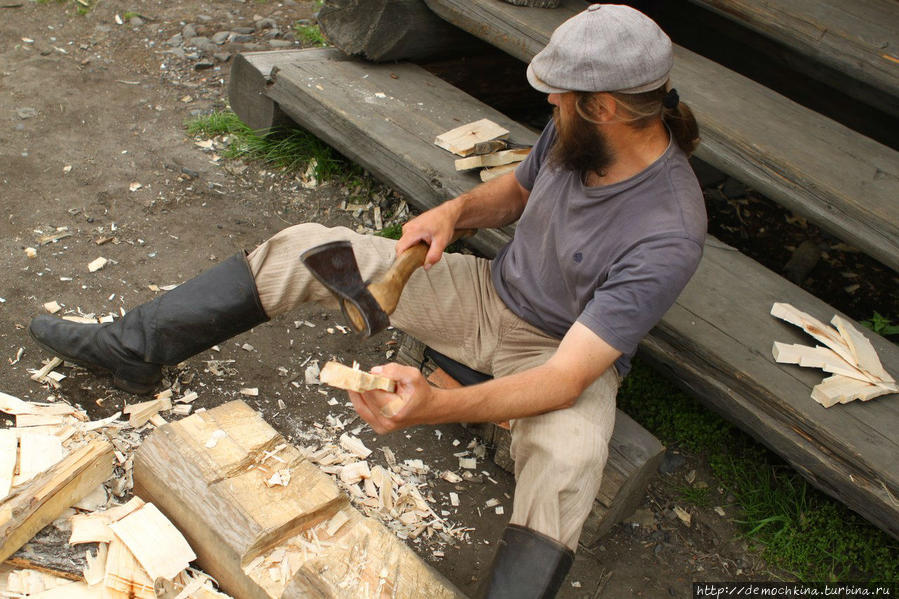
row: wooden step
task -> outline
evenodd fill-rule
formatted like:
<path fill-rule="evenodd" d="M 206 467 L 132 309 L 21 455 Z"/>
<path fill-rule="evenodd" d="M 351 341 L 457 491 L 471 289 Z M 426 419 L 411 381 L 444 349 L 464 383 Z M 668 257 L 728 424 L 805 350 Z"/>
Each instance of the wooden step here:
<path fill-rule="evenodd" d="M 696 152 L 699 158 L 742 181 L 796 213 L 804 216 L 835 236 L 855 246 L 897 271 L 899 266 L 899 152 L 863 136 L 697 54 L 676 46 L 672 84 L 679 89 L 681 98 L 694 110 L 703 140 Z M 561 7 L 551 10 L 516 7 L 500 0 L 424 0 L 431 9 L 448 21 L 526 62 L 548 42 L 554 28 L 584 8 L 582 0 L 562 0 Z"/>
<path fill-rule="evenodd" d="M 692 392 L 788 460 L 815 485 L 834 496 L 894 536 L 899 536 L 899 440 L 894 433 L 899 427 L 899 403 L 894 395 L 825 409 L 810 398 L 811 388 L 823 378 L 819 372 L 774 362 L 771 352 L 773 341 L 809 343 L 802 333 L 768 315 L 774 301 L 786 302 L 827 322 L 835 312 L 830 306 L 710 236 L 699 270 L 674 306 L 641 345 L 642 352 Z M 400 191 L 420 209 L 431 208 L 479 183 L 475 174 L 454 171 L 453 156 L 432 144 L 438 134 L 468 122 L 486 117 L 510 130 L 513 141 L 532 143 L 537 135 L 412 64 L 373 65 L 346 58 L 336 50 L 321 49 L 286 53 L 259 101 L 274 101 L 299 124 Z M 873 333 L 872 340 L 887 371 L 899 374 L 899 348 Z M 475 239 L 480 250 L 491 256 L 509 237 L 510 230 L 482 231 Z M 244 55 L 252 65 L 254 54 Z"/>
<path fill-rule="evenodd" d="M 885 99 L 880 107 L 893 116 L 899 115 L 899 8 L 894 0 L 859 0 L 849 3 L 839 0 L 768 0 L 763 3 L 752 0 L 690 0 L 696 4 L 734 21 L 782 44 L 811 59 L 846 75 L 883 93 Z"/>
<path fill-rule="evenodd" d="M 581 545 L 594 546 L 614 526 L 633 513 L 644 499 L 647 486 L 655 474 L 663 458 L 665 448 L 655 437 L 622 411 L 616 409 L 616 421 L 609 447 L 609 456 L 604 471 L 600 489 L 590 516 L 585 523 L 580 539 Z M 425 344 L 405 334 L 397 352 L 397 361 L 420 368 L 427 376 L 438 370 L 442 375 L 436 380 L 429 375 L 429 381 L 439 387 L 462 386 L 448 374 L 425 357 Z M 493 449 L 493 462 L 507 471 L 514 472 L 514 462 L 510 456 L 511 434 L 507 427 L 491 423 L 480 423 L 467 425 Z"/>

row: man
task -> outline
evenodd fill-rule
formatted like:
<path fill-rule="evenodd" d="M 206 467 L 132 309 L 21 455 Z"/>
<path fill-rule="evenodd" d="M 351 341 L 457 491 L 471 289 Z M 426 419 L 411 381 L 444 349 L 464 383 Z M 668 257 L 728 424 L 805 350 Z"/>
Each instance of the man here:
<path fill-rule="evenodd" d="M 548 94 L 555 113 L 527 160 L 515 172 L 478 187 L 406 223 L 399 243 L 308 223 L 279 232 L 247 256 L 239 254 L 109 325 L 81 325 L 39 315 L 29 328 L 38 343 L 69 360 L 112 372 L 117 387 L 146 393 L 160 380 L 162 364 L 173 364 L 304 302 L 337 303 L 297 259 L 302 251 L 328 241 L 350 239 L 365 279 L 386 271 L 396 253 L 422 240 L 430 245 L 425 268 L 412 275 L 391 323 L 442 353 L 496 378 L 483 384 L 450 391 L 431 388 L 416 369 L 391 363 L 374 370 L 397 381 L 397 392 L 350 393 L 355 410 L 380 434 L 419 424 L 511 420 L 516 486 L 511 523 L 504 533 L 487 586 L 490 597 L 554 597 L 571 564 L 581 529 L 598 491 L 614 423 L 616 392 L 638 343 L 675 300 L 700 261 L 706 221 L 702 194 L 686 159 L 698 140 L 695 121 L 667 84 L 673 59 L 670 40 L 648 17 L 626 6 L 594 5 L 557 28 L 546 48 L 534 58 L 526 71 L 532 86 Z M 455 229 L 501 226 L 519 220 L 515 237 L 492 262 L 471 256 L 442 253 Z M 394 417 L 385 417 L 379 408 L 399 396 L 405 405 Z"/>

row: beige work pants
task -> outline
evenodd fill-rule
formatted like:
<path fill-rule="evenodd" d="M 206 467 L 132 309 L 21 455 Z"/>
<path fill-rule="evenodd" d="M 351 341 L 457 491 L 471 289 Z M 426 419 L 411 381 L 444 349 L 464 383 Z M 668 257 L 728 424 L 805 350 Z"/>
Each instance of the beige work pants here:
<path fill-rule="evenodd" d="M 537 530 L 575 549 L 583 523 L 589 514 L 601 480 L 614 423 L 618 377 L 612 367 L 582 394 L 573 407 L 511 422 L 512 443 L 511 453 L 515 463 L 516 488 L 511 522 Z M 499 298 L 490 279 L 490 261 L 468 255 L 447 254 L 428 271 L 420 269 L 412 275 L 390 323 L 436 350 L 479 371 L 499 377 L 540 365 L 554 353 L 559 342 L 514 315 Z M 360 235 L 344 228 L 328 228 L 311 223 L 288 227 L 261 245 L 248 256 L 263 307 L 272 318 L 310 300 L 337 309 L 333 296 L 303 266 L 298 256 L 306 249 L 331 241 L 350 240 L 364 280 L 370 280 L 386 270 L 395 258 L 393 239 Z"/>

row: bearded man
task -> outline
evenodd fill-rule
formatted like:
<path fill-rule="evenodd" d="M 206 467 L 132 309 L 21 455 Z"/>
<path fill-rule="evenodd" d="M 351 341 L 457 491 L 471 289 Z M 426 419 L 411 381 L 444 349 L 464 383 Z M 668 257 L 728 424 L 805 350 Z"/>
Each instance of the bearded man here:
<path fill-rule="evenodd" d="M 397 382 L 396 394 L 379 391 L 349 394 L 356 410 L 379 435 L 418 424 L 510 421 L 516 485 L 511 523 L 504 532 L 487 585 L 488 597 L 553 597 L 568 572 L 582 527 L 598 492 L 614 424 L 616 393 L 639 341 L 671 306 L 700 262 L 706 224 L 703 196 L 686 158 L 698 141 L 697 125 L 668 82 L 673 60 L 671 41 L 651 19 L 627 6 L 594 5 L 561 25 L 526 70 L 531 85 L 547 94 L 555 113 L 530 154 L 517 169 L 408 221 L 399 242 L 311 224 L 296 225 L 277 234 L 247 255 L 239 254 L 107 325 L 83 325 L 39 315 L 29 327 L 37 343 L 70 361 L 111 372 L 116 385 L 131 392 L 148 392 L 161 380 L 161 366 L 175 363 L 310 300 L 336 307 L 334 298 L 297 259 L 304 250 L 333 240 L 351 241 L 364 279 L 384 273 L 398 253 L 421 241 L 430 245 L 425 266 L 411 277 L 391 323 L 443 354 L 495 377 L 482 384 L 447 391 L 430 387 L 417 369 L 392 363 L 372 370 Z M 468 255 L 442 253 L 456 229 L 498 227 L 518 220 L 514 239 L 491 261 Z M 399 396 L 405 406 L 391 418 L 380 410 Z"/>

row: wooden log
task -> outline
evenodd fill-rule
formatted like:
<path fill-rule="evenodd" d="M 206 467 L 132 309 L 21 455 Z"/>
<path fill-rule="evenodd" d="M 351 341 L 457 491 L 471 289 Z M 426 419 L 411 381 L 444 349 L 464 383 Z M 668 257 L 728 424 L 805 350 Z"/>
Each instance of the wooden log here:
<path fill-rule="evenodd" d="M 695 152 L 698 158 L 744 182 L 789 209 L 808 218 L 832 234 L 848 242 L 895 270 L 899 270 L 899 181 L 899 153 L 787 99 L 742 76 L 677 45 L 671 80 L 697 116 L 703 141 Z M 556 26 L 585 8 L 581 0 L 563 0 L 559 8 L 552 10 L 521 8 L 494 0 L 423 0 L 441 17 L 526 62 L 545 46 Z"/>
<path fill-rule="evenodd" d="M 38 531 L 58 517 L 65 510 L 112 476 L 113 446 L 103 439 L 96 439 L 75 450 L 47 471 L 38 475 L 28 483 L 17 489 L 0 506 L 0 561 L 5 560 L 35 535 Z"/>
<path fill-rule="evenodd" d="M 899 17 L 894 3 L 890 0 L 869 0 L 853 3 L 851 9 L 838 0 L 770 0 L 760 3 L 749 0 L 690 0 L 695 3 L 792 48 L 800 53 L 869 85 L 894 98 L 899 98 L 899 53 L 896 49 L 899 44 Z"/>
<path fill-rule="evenodd" d="M 233 57 L 228 88 L 229 103 L 232 109 L 248 127 L 257 132 L 264 133 L 281 128 L 293 126 L 293 121 L 274 103 L 264 93 L 269 81 L 269 76 L 273 66 L 288 57 L 290 51 L 269 51 L 254 53 L 254 63 L 249 63 L 244 54 L 237 54 Z"/>
<path fill-rule="evenodd" d="M 321 30 L 331 43 L 346 54 L 360 57 L 376 62 L 385 62 L 399 60 L 424 60 L 454 55 L 475 53 L 484 51 L 485 45 L 473 36 L 445 22 L 431 12 L 422 0 L 330 0 L 320 8 L 317 17 Z"/>
<path fill-rule="evenodd" d="M 220 583 L 223 590 L 236 597 L 256 599 L 315 597 L 344 597 L 364 594 L 365 587 L 378 596 L 408 598 L 424 596 L 439 598 L 461 595 L 381 525 L 359 514 L 331 480 L 263 421 L 261 415 L 239 400 L 161 427 L 151 434 L 136 453 L 134 468 L 135 493 L 157 505 L 185 535 L 198 557 L 197 563 Z M 290 470 L 289 484 L 270 487 L 264 484 L 274 470 L 286 467 Z M 339 512 L 346 521 L 339 526 L 328 526 Z M 281 463 L 268 458 L 276 447 Z M 216 444 L 207 442 L 215 436 Z"/>

